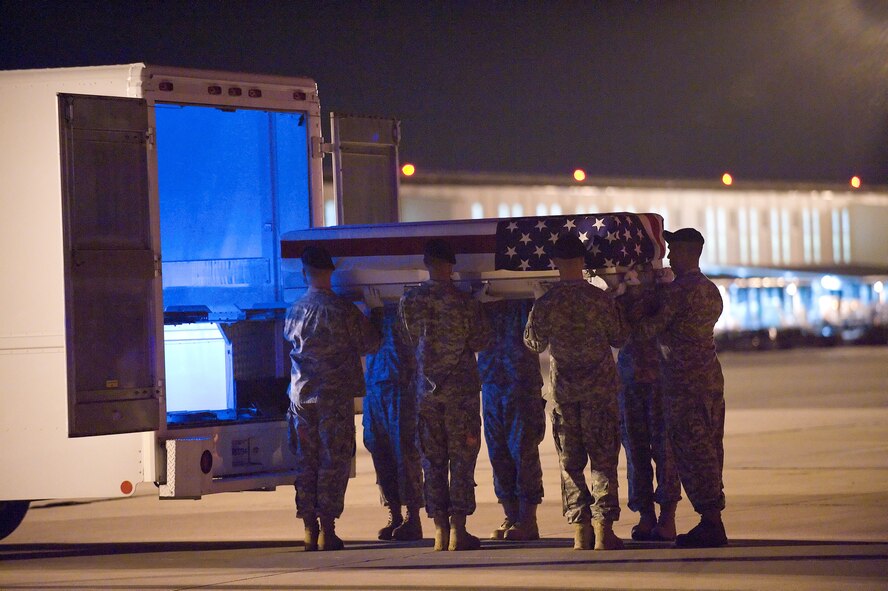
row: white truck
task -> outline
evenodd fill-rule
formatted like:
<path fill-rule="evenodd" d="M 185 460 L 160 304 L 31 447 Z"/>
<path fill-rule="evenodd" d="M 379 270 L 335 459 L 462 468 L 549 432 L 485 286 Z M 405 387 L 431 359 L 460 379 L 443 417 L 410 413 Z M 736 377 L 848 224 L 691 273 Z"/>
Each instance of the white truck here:
<path fill-rule="evenodd" d="M 300 275 L 281 262 L 281 232 L 324 225 L 322 154 L 334 150 L 334 182 L 339 193 L 354 178 L 352 209 L 338 202 L 337 221 L 392 221 L 391 203 L 396 203 L 398 123 L 394 120 L 331 115 L 334 144 L 323 142 L 317 87 L 312 79 L 153 67 L 139 63 L 113 66 L 0 72 L 0 232 L 2 291 L 0 311 L 0 539 L 18 527 L 32 500 L 128 496 L 140 482 L 157 483 L 160 498 L 194 498 L 217 492 L 268 489 L 293 482 L 293 458 L 287 443 L 288 348 L 281 335 L 286 306 L 304 287 Z"/>
<path fill-rule="evenodd" d="M 611 275 L 644 261 L 659 267 L 663 255 L 662 218 L 655 214 L 614 213 L 491 220 L 398 223 L 398 120 L 330 113 L 330 143 L 323 140 L 316 83 L 306 79 L 158 67 L 139 64 L 0 72 L 0 276 L 3 280 L 0 318 L 0 540 L 16 529 L 33 500 L 129 496 L 140 483 L 156 483 L 160 498 L 196 498 L 221 491 L 268 490 L 293 482 L 294 458 L 289 448 L 286 416 L 290 353 L 281 333 L 286 308 L 305 288 L 298 257 L 306 243 L 324 243 L 337 262 L 334 289 L 360 297 L 362 286 L 375 285 L 388 300 L 425 278 L 421 258 L 426 239 L 446 236 L 455 248 L 461 285 L 505 297 L 531 297 L 535 281 L 556 275 L 547 251 L 562 233 L 573 232 L 586 242 L 595 269 Z M 323 201 L 323 154 L 332 153 L 333 200 Z"/>

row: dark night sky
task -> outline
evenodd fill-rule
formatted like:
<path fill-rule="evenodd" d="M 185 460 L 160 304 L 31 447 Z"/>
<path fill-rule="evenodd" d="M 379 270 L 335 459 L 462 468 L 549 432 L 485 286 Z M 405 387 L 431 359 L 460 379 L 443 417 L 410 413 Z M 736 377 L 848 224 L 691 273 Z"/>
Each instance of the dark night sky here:
<path fill-rule="evenodd" d="M 269 2 L 247 1 L 156 2 L 0 1 L 0 70 L 135 62 L 313 77 L 318 83 L 325 110 L 393 116 L 402 120 L 401 161 L 413 161 L 420 170 L 567 174 L 579 165 L 593 176 L 714 179 L 729 169 L 738 179 L 843 182 L 856 173 L 868 184 L 888 185 L 888 0 L 684 2 L 425 2 Z"/>

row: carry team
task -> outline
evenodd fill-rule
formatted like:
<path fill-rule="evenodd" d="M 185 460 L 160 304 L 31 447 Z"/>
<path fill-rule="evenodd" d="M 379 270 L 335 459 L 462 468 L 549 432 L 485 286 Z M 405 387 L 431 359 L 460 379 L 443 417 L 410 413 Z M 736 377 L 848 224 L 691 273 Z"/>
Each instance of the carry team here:
<path fill-rule="evenodd" d="M 574 527 L 574 549 L 623 549 L 612 525 L 620 516 L 616 468 L 621 444 L 626 449 L 629 509 L 641 515 L 631 534 L 634 540 L 674 542 L 676 547 L 720 547 L 728 543 L 721 517 L 725 504 L 723 489 L 724 384 L 712 330 L 722 311 L 722 299 L 715 285 L 699 269 L 704 237 L 692 227 L 665 233 L 674 281 L 661 271 L 646 268 L 627 274 L 624 283 L 602 291 L 584 278 L 586 248 L 576 235 L 562 235 L 554 245 L 552 256 L 560 280 L 531 300 L 496 300 L 483 290 L 474 296 L 458 289 L 451 279 L 456 259 L 451 245 L 440 238 L 427 241 L 423 258 L 430 279 L 406 291 L 397 304 L 383 305 L 375 289 L 366 293 L 367 313 L 332 290 L 333 260 L 321 246 L 307 246 L 301 256 L 308 289 L 288 310 L 283 335 L 292 344 L 289 395 L 290 446 L 299 461 L 295 483 L 297 516 L 304 520 L 305 550 L 337 550 L 344 546 L 334 526 L 343 509 L 355 438 L 353 398 L 365 395 L 363 421 L 364 443 L 371 454 L 388 522 L 377 534 L 381 540 L 417 540 L 423 537 L 420 513 L 423 507 L 435 524 L 434 550 L 475 550 L 481 541 L 466 530 L 466 518 L 475 511 L 474 472 L 483 430 L 493 471 L 495 493 L 504 510 L 504 522 L 489 535 L 494 540 L 538 540 L 537 508 L 544 496 L 538 445 L 543 441 L 547 409 L 560 463 L 563 513 Z M 701 522 L 689 531 L 677 536 L 674 514 L 683 488 Z M 551 392 L 544 401 L 538 354 L 549 350 Z M 361 357 L 366 355 L 366 373 L 362 372 Z M 620 349 L 616 364 L 611 349 Z"/>

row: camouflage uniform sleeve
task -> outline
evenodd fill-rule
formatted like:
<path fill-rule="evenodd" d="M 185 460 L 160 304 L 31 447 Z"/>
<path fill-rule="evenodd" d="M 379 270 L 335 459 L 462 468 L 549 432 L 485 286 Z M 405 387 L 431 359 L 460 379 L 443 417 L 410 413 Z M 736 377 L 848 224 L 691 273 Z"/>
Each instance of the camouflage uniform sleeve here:
<path fill-rule="evenodd" d="M 491 346 L 494 340 L 494 336 L 492 326 L 490 320 L 478 300 L 470 299 L 469 304 L 469 313 L 471 322 L 467 344 L 472 351 L 476 352 L 484 350 Z"/>
<path fill-rule="evenodd" d="M 528 316 L 523 338 L 525 346 L 536 353 L 542 353 L 548 346 L 548 336 L 543 319 L 544 315 L 539 304 L 540 300 L 536 300 Z"/>
<path fill-rule="evenodd" d="M 608 337 L 609 343 L 612 347 L 619 348 L 623 346 L 627 342 L 629 335 L 629 325 L 625 318 L 622 306 L 617 305 L 614 301 L 608 298 L 609 302 L 610 312 L 608 315 L 612 320 L 608 325 L 609 331 Z"/>
<path fill-rule="evenodd" d="M 378 349 L 382 340 L 381 323 L 381 316 L 379 324 L 374 325 L 368 317 L 360 311 L 356 305 L 351 304 L 350 311 L 352 318 L 352 326 L 356 332 L 355 337 L 356 345 L 359 355 L 364 355 L 372 353 Z"/>
<path fill-rule="evenodd" d="M 671 286 L 662 292 L 657 312 L 641 320 L 633 325 L 632 330 L 633 336 L 643 339 L 651 339 L 656 337 L 661 333 L 672 323 L 679 308 L 680 302 L 676 302 L 675 296 L 678 290 Z"/>

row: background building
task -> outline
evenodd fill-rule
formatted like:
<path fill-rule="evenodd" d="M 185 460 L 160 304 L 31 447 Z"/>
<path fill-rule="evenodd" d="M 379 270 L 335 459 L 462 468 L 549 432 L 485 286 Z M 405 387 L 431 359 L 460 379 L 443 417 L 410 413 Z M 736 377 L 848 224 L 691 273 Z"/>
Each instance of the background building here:
<path fill-rule="evenodd" d="M 629 180 L 625 179 L 587 179 L 582 182 L 557 177 L 462 174 L 415 175 L 400 181 L 400 221 L 423 221 L 616 212 L 654 212 L 663 216 L 666 229 L 694 226 L 707 237 L 701 265 L 719 287 L 725 301 L 725 311 L 717 327 L 724 343 L 742 347 L 788 346 L 811 339 L 884 341 L 888 315 L 885 289 L 888 278 L 888 192 L 885 187 L 855 189 L 849 186 L 734 183 L 729 186 L 722 183 Z"/>

